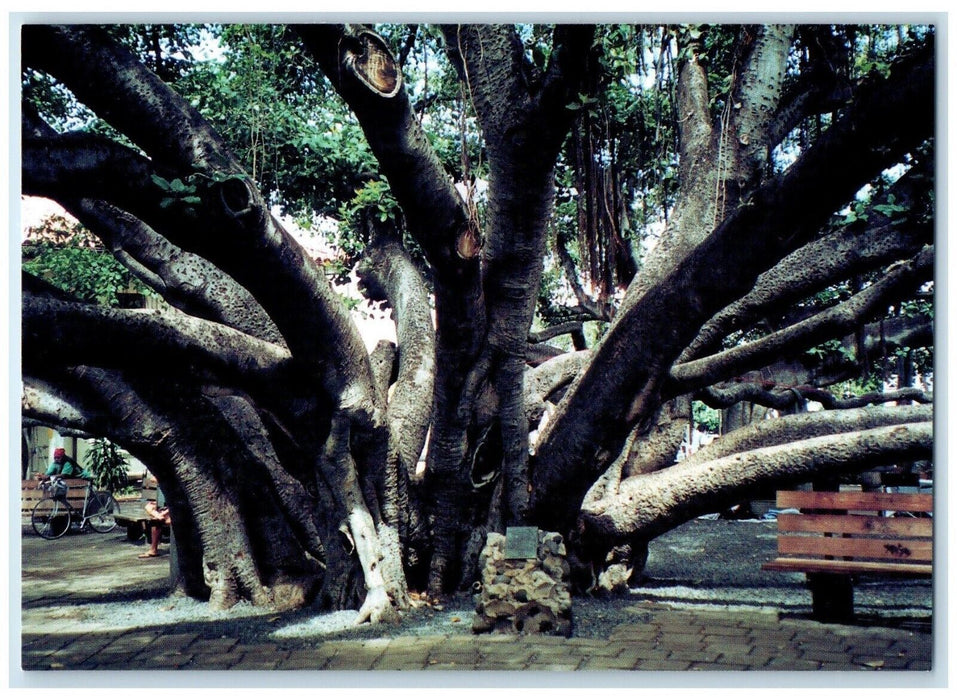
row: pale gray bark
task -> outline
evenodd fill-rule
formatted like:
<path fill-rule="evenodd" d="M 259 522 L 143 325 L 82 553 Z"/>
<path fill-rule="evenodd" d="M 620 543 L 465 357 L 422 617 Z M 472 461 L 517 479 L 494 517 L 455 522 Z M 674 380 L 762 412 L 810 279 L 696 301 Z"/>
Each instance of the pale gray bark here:
<path fill-rule="evenodd" d="M 85 199 L 75 203 L 65 202 L 66 208 L 101 238 L 108 249 L 133 271 L 140 280 L 161 294 L 168 303 L 190 314 L 228 325 L 238 330 L 273 343 L 284 345 L 284 341 L 272 321 L 248 291 L 203 258 L 175 246 L 134 216 L 104 202 Z"/>
<path fill-rule="evenodd" d="M 933 417 L 933 406 L 878 406 L 805 413 L 785 416 L 778 419 L 754 422 L 745 427 L 727 434 L 685 460 L 689 464 L 701 464 L 738 453 L 778 445 L 783 445 L 809 438 L 835 434 L 855 432 L 888 426 L 931 421 Z"/>
<path fill-rule="evenodd" d="M 933 427 L 930 421 L 828 435 L 750 451 L 705 462 L 681 463 L 671 468 L 623 480 L 613 494 L 606 491 L 601 499 L 583 504 L 581 520 L 594 532 L 612 538 L 652 538 L 697 515 L 719 511 L 762 487 L 793 485 L 823 475 L 832 475 L 864 469 L 869 465 L 930 458 L 933 448 Z"/>
<path fill-rule="evenodd" d="M 52 426 L 65 431 L 87 431 L 93 417 L 89 407 L 84 407 L 77 397 L 68 397 L 62 388 L 34 377 L 26 376 L 23 380 L 23 392 L 21 396 L 21 410 L 23 418 L 35 421 L 42 425 Z"/>
<path fill-rule="evenodd" d="M 181 313 L 171 308 L 166 310 L 128 310 L 54 300 L 25 293 L 23 299 L 24 345 L 27 353 L 26 364 L 33 365 L 57 361 L 61 353 L 68 353 L 73 363 L 123 368 L 140 367 L 145 363 L 158 363 L 174 358 L 185 367 L 192 363 L 192 369 L 202 368 L 220 375 L 223 382 L 250 387 L 278 381 L 292 358 L 284 348 L 260 340 L 228 327 Z"/>
<path fill-rule="evenodd" d="M 248 291 L 275 325 L 304 380 L 295 386 L 305 390 L 312 382 L 321 389 L 309 392 L 323 404 L 293 395 L 290 415 L 271 421 L 270 428 L 281 442 L 291 471 L 302 475 L 302 453 L 321 440 L 321 431 L 331 409 L 336 411 L 360 444 L 379 434 L 382 408 L 376 405 L 369 360 L 356 327 L 324 273 L 270 214 L 268 205 L 209 124 L 192 107 L 96 28 L 33 26 L 25 30 L 25 60 L 33 66 L 50 72 L 72 88 L 79 99 L 118 128 L 150 156 L 148 160 L 129 149 L 83 137 L 57 137 L 29 142 L 24 177 L 25 189 L 50 189 L 54 198 L 92 198 L 116 204 L 167 240 L 207 260 Z M 268 570 L 284 566 L 268 557 L 288 554 L 279 540 L 258 550 L 243 543 L 244 529 L 239 528 L 230 535 L 203 533 L 195 551 L 184 551 L 184 558 L 194 565 L 200 555 L 218 605 L 228 605 L 235 595 L 246 595 L 261 603 Z M 181 497 L 209 524 L 248 518 L 250 527 L 257 524 L 254 513 L 239 513 L 231 500 L 237 495 L 230 489 L 217 489 L 210 476 L 222 459 L 199 456 L 208 439 L 194 446 L 184 437 L 171 448 L 181 450 L 184 468 L 193 464 L 194 471 L 177 474 Z M 153 175 L 192 182 L 202 203 L 188 210 L 182 202 L 163 203 L 168 193 L 153 184 Z M 210 490 L 211 500 L 228 518 L 210 517 L 209 506 L 197 506 L 194 501 L 203 489 Z M 86 148 L 93 168 L 69 170 L 78 148 Z M 367 507 L 355 500 L 348 501 L 339 493 L 339 503 L 349 509 L 344 515 L 353 519 Z M 375 529 L 367 536 L 365 523 L 354 522 L 364 537 L 375 539 Z M 374 473 L 376 464 L 360 464 L 363 473 Z M 382 602 L 376 592 L 369 605 L 376 609 Z M 362 458 L 375 461 L 377 454 L 366 449 Z M 143 444 L 137 436 L 124 436 L 127 443 Z M 153 459 L 174 461 L 169 454 L 153 455 Z M 275 503 L 263 505 L 261 515 L 274 509 Z M 265 465 L 260 465 L 259 480 L 265 480 Z M 238 462 L 242 448 L 232 444 Z M 266 555 L 261 563 L 253 551 Z M 240 446 L 243 436 L 232 435 Z M 374 573 L 365 560 L 367 575 Z"/>
<path fill-rule="evenodd" d="M 703 326 L 698 336 L 679 357 L 680 362 L 696 359 L 734 330 L 746 328 L 763 317 L 782 313 L 790 306 L 830 284 L 835 284 L 855 275 L 898 260 L 909 259 L 919 251 L 920 247 L 933 242 L 933 231 L 930 222 L 913 222 L 909 219 L 893 219 L 872 207 L 866 213 L 867 227 L 863 232 L 856 228 L 847 228 L 809 243 L 787 256 L 771 269 L 759 276 L 752 290 L 746 295 L 717 314 Z M 898 206 L 908 202 L 913 204 L 927 175 L 925 163 L 906 174 L 889 192 Z M 887 204 L 882 199 L 878 204 Z"/>
<path fill-rule="evenodd" d="M 394 453 L 407 476 L 413 474 L 422 451 L 431 418 L 435 370 L 435 333 L 432 322 L 428 293 L 421 276 L 399 241 L 393 238 L 383 239 L 373 242 L 366 275 L 372 274 L 382 287 L 393 311 L 393 317 L 396 327 L 398 369 L 389 399 L 386 419 L 389 425 L 390 452 Z"/>
<path fill-rule="evenodd" d="M 934 259 L 934 246 L 926 246 L 914 259 L 894 265 L 887 271 L 882 279 L 846 301 L 786 328 L 753 342 L 740 345 L 712 356 L 679 364 L 672 369 L 671 376 L 677 392 L 687 392 L 768 364 L 781 355 L 809 348 L 827 339 L 843 336 L 884 310 L 901 294 L 911 293 L 932 274 Z"/>
<path fill-rule="evenodd" d="M 537 425 L 546 409 L 546 401 L 568 386 L 586 365 L 591 355 L 590 351 L 578 351 L 560 355 L 526 370 L 524 382 L 525 395 L 524 400 L 529 425 Z"/>

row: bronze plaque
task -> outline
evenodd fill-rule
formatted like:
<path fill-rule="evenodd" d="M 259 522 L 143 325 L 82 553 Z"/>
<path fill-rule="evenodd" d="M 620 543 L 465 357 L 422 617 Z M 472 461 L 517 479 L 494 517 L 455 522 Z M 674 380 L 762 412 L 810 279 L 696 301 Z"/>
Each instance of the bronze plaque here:
<path fill-rule="evenodd" d="M 532 559 L 537 558 L 538 540 L 538 527 L 508 527 L 506 530 L 506 538 L 505 559 Z"/>

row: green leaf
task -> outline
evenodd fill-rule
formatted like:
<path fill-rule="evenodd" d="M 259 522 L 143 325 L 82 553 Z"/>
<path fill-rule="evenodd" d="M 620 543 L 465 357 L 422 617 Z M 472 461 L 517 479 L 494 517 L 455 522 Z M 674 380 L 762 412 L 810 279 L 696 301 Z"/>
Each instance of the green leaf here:
<path fill-rule="evenodd" d="M 170 182 L 160 176 L 155 174 L 151 174 L 151 180 L 159 187 L 165 191 L 171 191 L 172 187 Z"/>
<path fill-rule="evenodd" d="M 902 213 L 907 211 L 907 208 L 903 206 L 888 203 L 888 204 L 875 205 L 872 209 L 882 214 L 889 217 L 896 213 Z"/>
<path fill-rule="evenodd" d="M 195 187 L 188 185 L 178 178 L 177 178 L 170 182 L 172 191 L 175 193 L 182 193 L 194 191 Z"/>

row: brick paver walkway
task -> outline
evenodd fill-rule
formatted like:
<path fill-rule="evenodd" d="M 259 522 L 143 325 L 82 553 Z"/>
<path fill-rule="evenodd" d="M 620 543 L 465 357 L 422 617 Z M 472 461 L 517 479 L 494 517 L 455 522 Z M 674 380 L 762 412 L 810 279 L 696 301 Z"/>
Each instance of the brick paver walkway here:
<path fill-rule="evenodd" d="M 184 633 L 173 630 L 142 630 L 106 633 L 64 634 L 23 634 L 22 665 L 24 670 L 174 670 L 397 670 L 588 671 L 592 670 L 681 671 L 792 671 L 815 670 L 854 671 L 926 671 L 932 669 L 932 636 L 929 632 L 894 628 L 828 625 L 802 620 L 780 620 L 776 614 L 761 612 L 680 610 L 652 604 L 639 606 L 642 621 L 619 626 L 605 639 L 474 635 L 390 637 L 385 627 L 381 638 L 327 641 L 312 645 L 290 641 L 247 644 L 235 638 L 217 636 L 205 637 L 202 631 Z"/>

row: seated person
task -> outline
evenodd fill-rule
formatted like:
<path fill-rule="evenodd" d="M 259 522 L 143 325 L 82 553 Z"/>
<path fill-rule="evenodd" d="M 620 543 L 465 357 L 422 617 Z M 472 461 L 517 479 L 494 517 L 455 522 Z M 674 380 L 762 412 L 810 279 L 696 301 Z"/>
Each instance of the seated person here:
<path fill-rule="evenodd" d="M 148 500 L 144 507 L 145 510 L 152 520 L 156 521 L 160 521 L 167 527 L 171 525 L 171 520 L 168 507 L 158 505 L 157 501 L 153 500 Z M 159 556 L 158 548 L 161 540 L 163 527 L 152 524 L 147 527 L 149 527 L 150 549 L 146 552 L 138 556 L 138 558 L 150 558 Z M 161 498 L 161 491 L 159 495 Z"/>

